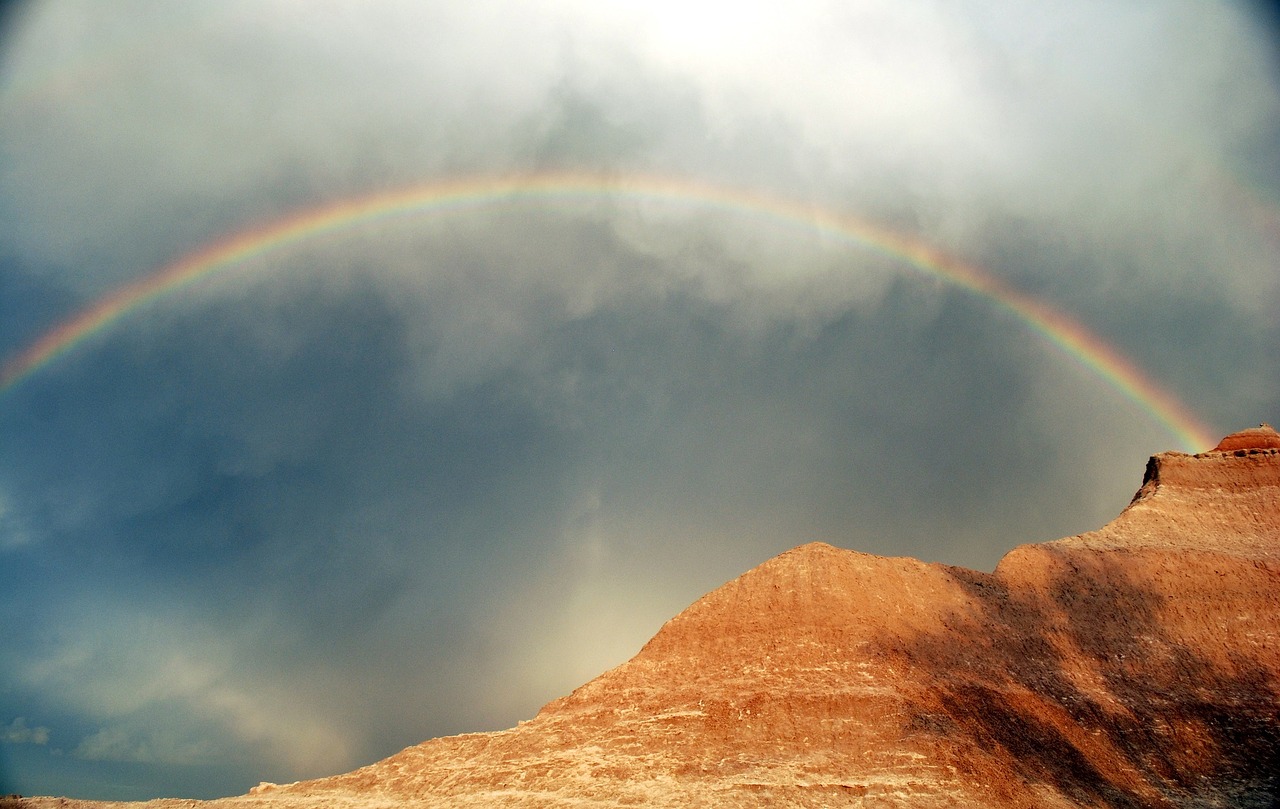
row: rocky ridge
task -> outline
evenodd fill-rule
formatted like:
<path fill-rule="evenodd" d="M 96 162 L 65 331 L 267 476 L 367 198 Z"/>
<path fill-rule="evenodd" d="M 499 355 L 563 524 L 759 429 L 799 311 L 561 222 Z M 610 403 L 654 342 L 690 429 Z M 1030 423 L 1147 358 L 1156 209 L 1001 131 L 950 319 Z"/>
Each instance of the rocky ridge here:
<path fill-rule="evenodd" d="M 215 802 L 216 806 L 750 806 L 1075 807 L 1276 806 L 1280 775 L 1280 434 L 1265 425 L 1227 437 L 1212 451 L 1196 455 L 1166 452 L 1150 459 L 1142 486 L 1124 512 L 1102 529 L 1059 541 L 1016 547 L 990 574 L 909 559 L 877 557 L 814 543 L 782 554 L 708 594 L 668 622 L 633 659 L 544 707 L 535 718 L 507 731 L 434 739 L 345 775 L 282 786 L 264 784 L 248 796 Z"/>

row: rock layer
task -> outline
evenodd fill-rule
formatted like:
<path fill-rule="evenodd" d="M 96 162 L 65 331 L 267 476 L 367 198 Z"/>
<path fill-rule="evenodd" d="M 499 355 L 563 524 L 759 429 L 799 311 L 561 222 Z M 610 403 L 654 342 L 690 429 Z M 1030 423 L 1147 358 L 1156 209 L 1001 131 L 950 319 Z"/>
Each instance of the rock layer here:
<path fill-rule="evenodd" d="M 273 805 L 572 806 L 1157 806 L 1274 806 L 1280 769 L 1280 446 L 1263 427 L 1229 437 L 1209 454 L 1164 453 L 1151 458 L 1142 487 L 1120 517 L 1094 533 L 1013 549 L 991 574 L 911 560 L 875 557 L 817 543 L 778 556 L 705 596 L 666 624 L 633 659 L 544 707 L 535 718 L 508 731 L 434 739 L 346 775 L 257 791 L 225 803 Z"/>
<path fill-rule="evenodd" d="M 1262 449 L 1280 449 L 1280 435 L 1271 425 L 1264 423 L 1257 427 L 1234 433 L 1226 437 L 1214 448 L 1213 452 L 1231 452 L 1239 450 Z"/>

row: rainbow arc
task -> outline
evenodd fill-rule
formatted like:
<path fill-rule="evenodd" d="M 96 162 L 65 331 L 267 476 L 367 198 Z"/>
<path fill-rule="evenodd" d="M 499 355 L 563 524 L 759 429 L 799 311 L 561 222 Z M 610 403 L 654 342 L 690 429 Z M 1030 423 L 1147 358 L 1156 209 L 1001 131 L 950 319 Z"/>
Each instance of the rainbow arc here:
<path fill-rule="evenodd" d="M 744 214 L 763 215 L 786 224 L 813 229 L 883 255 L 981 297 L 1009 313 L 1153 417 L 1188 451 L 1201 451 L 1214 445 L 1214 438 L 1185 405 L 1121 353 L 1068 315 L 1017 289 L 990 273 L 909 236 L 852 216 L 761 193 L 678 178 L 633 175 L 613 176 L 566 172 L 449 180 L 351 198 L 303 210 L 266 224 L 242 230 L 206 245 L 108 294 L 52 328 L 8 360 L 0 371 L 0 395 L 152 300 L 175 293 L 202 278 L 260 256 L 284 250 L 319 235 L 375 221 L 490 205 L 502 200 L 598 197 L 611 194 L 668 201 L 692 202 Z"/>

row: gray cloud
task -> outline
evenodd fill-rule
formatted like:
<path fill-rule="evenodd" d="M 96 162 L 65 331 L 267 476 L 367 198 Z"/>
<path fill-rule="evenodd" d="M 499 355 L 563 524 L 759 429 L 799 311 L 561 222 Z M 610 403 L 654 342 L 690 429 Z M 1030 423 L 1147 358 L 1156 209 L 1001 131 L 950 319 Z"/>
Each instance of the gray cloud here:
<path fill-rule="evenodd" d="M 514 199 L 340 230 L 255 259 L 142 307 L 0 396 L 0 607 L 14 633 L 0 661 L 0 716 L 25 717 L 7 730 L 65 745 L 15 745 L 2 790 L 116 797 L 227 793 L 357 766 L 432 735 L 506 727 L 636 650 L 669 617 L 705 591 L 785 548 L 810 540 L 989 569 L 1011 545 L 1092 529 L 1119 511 L 1138 484 L 1144 456 L 1176 445 L 1155 417 L 995 303 L 828 232 L 708 202 L 607 193 Z M 69 1 L 35 3 L 11 17 L 0 54 L 0 348 L 8 355 L 104 292 L 230 234 L 344 198 L 453 178 L 545 170 L 676 176 L 786 199 L 883 225 L 974 264 L 1078 320 L 1163 383 L 1220 432 L 1278 418 L 1277 57 L 1269 30 L 1236 4 L 1173 3 L 1137 8 L 1075 3 L 1017 9 L 980 2 L 747 5 L 558 2 L 534 8 L 507 5 L 275 3 L 101 5 Z"/>

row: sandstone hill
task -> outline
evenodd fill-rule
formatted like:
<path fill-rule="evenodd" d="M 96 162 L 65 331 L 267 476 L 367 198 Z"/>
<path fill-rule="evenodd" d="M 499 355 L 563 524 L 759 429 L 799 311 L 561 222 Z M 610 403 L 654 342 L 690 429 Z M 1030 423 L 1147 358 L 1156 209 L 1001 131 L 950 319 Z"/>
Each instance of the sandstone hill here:
<path fill-rule="evenodd" d="M 902 558 L 882 558 L 813 543 L 782 554 L 712 592 L 669 621 L 633 659 L 544 707 L 536 717 L 511 730 L 431 740 L 346 775 L 282 786 L 262 785 L 247 796 L 212 803 L 210 809 L 240 806 L 605 807 L 639 805 L 714 807 L 764 806 L 1069 807 L 1280 806 L 1280 435 L 1266 425 L 1227 437 L 1215 450 L 1197 455 L 1165 452 L 1150 459 L 1142 486 L 1123 514 L 1100 530 L 1067 539 L 1016 548 L 989 574 Z"/>

